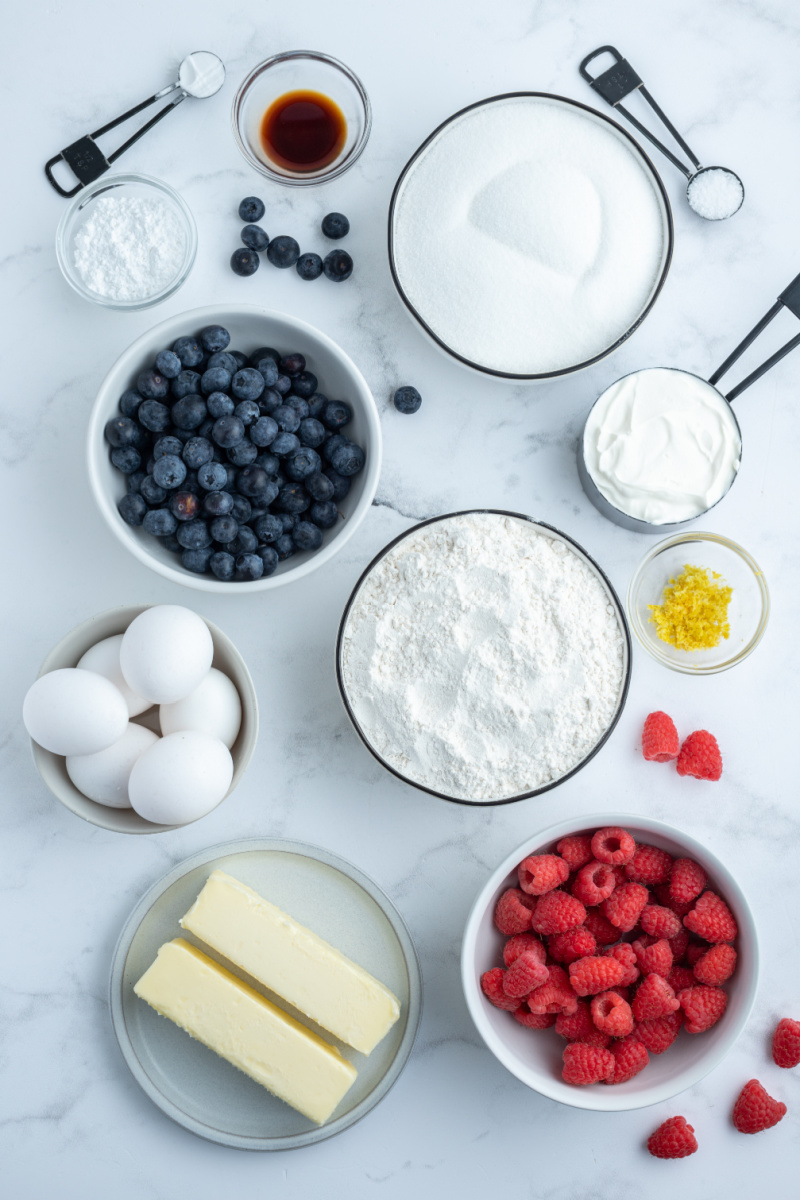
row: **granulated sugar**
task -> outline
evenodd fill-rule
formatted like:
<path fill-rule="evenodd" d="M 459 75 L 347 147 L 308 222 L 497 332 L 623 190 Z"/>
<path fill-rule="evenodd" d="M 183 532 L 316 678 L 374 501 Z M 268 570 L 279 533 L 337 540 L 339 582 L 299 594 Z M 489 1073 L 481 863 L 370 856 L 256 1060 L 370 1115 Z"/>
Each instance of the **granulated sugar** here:
<path fill-rule="evenodd" d="M 521 97 L 487 103 L 451 122 L 418 157 L 398 192 L 393 221 L 395 267 L 403 293 L 433 333 L 454 352 L 481 366 L 511 374 L 538 374 L 572 367 L 604 352 L 636 324 L 654 293 L 664 263 L 666 219 L 651 176 L 632 147 L 605 123 L 564 102 Z"/>
<path fill-rule="evenodd" d="M 170 204 L 157 198 L 133 196 L 104 196 L 94 201 L 90 214 L 75 236 L 73 248 L 74 266 L 85 286 L 98 295 L 115 301 L 130 302 L 147 299 L 161 292 L 177 277 L 183 263 L 186 248 L 184 227 Z"/>
<path fill-rule="evenodd" d="M 342 645 L 342 678 L 349 702 L 366 740 L 399 774 L 447 796 L 476 802 L 510 797 L 533 790 L 563 775 L 583 760 L 610 726 L 618 707 L 624 672 L 624 645 L 617 612 L 595 571 L 564 542 L 520 519 L 482 512 L 429 523 L 406 538 L 381 559 L 362 584 L 347 618 Z"/>
<path fill-rule="evenodd" d="M 695 176 L 688 185 L 687 194 L 690 206 L 700 216 L 709 220 L 718 220 L 727 218 L 736 213 L 742 204 L 744 196 L 743 186 L 735 174 L 723 168 L 707 168 Z"/>

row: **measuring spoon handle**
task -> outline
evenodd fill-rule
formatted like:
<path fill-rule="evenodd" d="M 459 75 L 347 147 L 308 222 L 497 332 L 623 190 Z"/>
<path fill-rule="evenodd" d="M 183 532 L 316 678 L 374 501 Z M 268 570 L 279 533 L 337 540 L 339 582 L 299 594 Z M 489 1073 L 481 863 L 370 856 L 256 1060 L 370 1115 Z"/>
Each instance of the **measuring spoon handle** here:
<path fill-rule="evenodd" d="M 776 302 L 742 340 L 723 363 L 709 378 L 709 383 L 715 385 L 737 360 L 758 337 L 783 307 L 787 309 L 800 320 L 800 273 L 779 296 Z M 725 396 L 730 403 L 800 344 L 800 332 L 770 356 Z"/>

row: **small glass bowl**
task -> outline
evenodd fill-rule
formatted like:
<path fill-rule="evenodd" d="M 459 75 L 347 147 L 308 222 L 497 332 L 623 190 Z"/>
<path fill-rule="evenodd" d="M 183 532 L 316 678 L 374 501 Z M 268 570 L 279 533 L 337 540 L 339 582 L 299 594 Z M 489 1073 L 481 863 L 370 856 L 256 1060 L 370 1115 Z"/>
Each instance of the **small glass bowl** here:
<path fill-rule="evenodd" d="M 753 558 L 739 544 L 719 535 L 701 532 L 687 532 L 665 539 L 648 552 L 635 571 L 628 590 L 627 607 L 631 628 L 641 644 L 657 661 L 674 670 L 691 675 L 706 675 L 726 670 L 747 658 L 763 637 L 769 614 L 769 593 L 763 573 Z M 648 606 L 661 603 L 664 589 L 688 564 L 707 568 L 719 574 L 733 590 L 728 610 L 730 635 L 714 648 L 691 651 L 677 650 L 659 637 Z"/>
<path fill-rule="evenodd" d="M 80 190 L 63 215 L 56 233 L 56 254 L 58 263 L 64 277 L 74 290 L 85 299 L 105 307 L 121 310 L 135 311 L 151 307 L 173 295 L 184 283 L 194 263 L 197 249 L 197 229 L 193 215 L 182 197 L 166 183 L 145 175 L 131 173 L 102 176 L 98 181 Z M 174 278 L 158 291 L 143 299 L 119 300 L 103 295 L 88 288 L 75 267 L 74 246 L 76 234 L 90 217 L 95 201 L 110 194 L 151 198 L 155 197 L 167 202 L 181 223 L 185 241 L 183 259 Z"/>
<path fill-rule="evenodd" d="M 234 135 L 238 146 L 247 161 L 262 175 L 280 184 L 304 186 L 327 182 L 340 176 L 356 162 L 365 148 L 371 129 L 372 117 L 370 101 L 360 79 L 339 60 L 316 51 L 296 50 L 275 55 L 256 66 L 243 81 L 234 99 L 232 113 Z M 269 158 L 261 143 L 260 128 L 263 116 L 274 100 L 288 92 L 301 89 L 321 92 L 340 107 L 346 122 L 346 136 L 344 146 L 336 159 L 315 171 L 292 171 L 281 166 Z"/>

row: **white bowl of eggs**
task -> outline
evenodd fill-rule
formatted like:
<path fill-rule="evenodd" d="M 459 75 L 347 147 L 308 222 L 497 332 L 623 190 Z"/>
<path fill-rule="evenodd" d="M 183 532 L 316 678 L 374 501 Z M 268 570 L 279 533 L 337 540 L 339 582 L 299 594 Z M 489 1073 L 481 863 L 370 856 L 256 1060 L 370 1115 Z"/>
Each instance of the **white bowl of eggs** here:
<path fill-rule="evenodd" d="M 158 833 L 190 823 L 209 813 L 237 786 L 252 756 L 258 733 L 257 699 L 250 674 L 236 647 L 222 631 L 188 608 L 176 605 L 118 607 L 91 618 L 67 634 L 47 656 L 24 700 L 23 720 L 32 740 L 34 762 L 44 783 L 58 800 L 83 819 L 113 832 Z"/>

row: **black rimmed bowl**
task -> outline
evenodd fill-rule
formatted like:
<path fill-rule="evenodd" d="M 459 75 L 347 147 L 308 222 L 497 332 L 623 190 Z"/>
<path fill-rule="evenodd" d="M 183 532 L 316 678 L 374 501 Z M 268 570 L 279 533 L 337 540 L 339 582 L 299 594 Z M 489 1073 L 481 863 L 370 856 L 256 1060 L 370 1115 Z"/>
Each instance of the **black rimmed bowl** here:
<path fill-rule="evenodd" d="M 470 806 L 492 806 L 520 801 L 545 793 L 569 779 L 585 766 L 599 751 L 613 732 L 625 705 L 630 685 L 632 652 L 630 632 L 624 609 L 610 581 L 597 563 L 575 540 L 549 524 L 535 520 L 528 515 L 506 510 L 484 508 L 443 514 L 418 523 L 389 542 L 373 559 L 360 576 L 346 604 L 339 626 L 336 645 L 336 673 L 338 689 L 345 709 L 356 733 L 375 759 L 388 771 L 401 781 L 441 799 Z M 560 541 L 586 565 L 590 568 L 602 586 L 615 613 L 623 645 L 622 679 L 613 716 L 605 730 L 588 752 L 567 771 L 541 785 L 513 796 L 475 800 L 438 791 L 404 774 L 389 763 L 372 743 L 357 717 L 346 686 L 343 659 L 344 640 L 349 617 L 364 584 L 378 563 L 398 545 L 428 525 L 474 515 L 492 515 L 527 522 L 547 537 Z"/>

